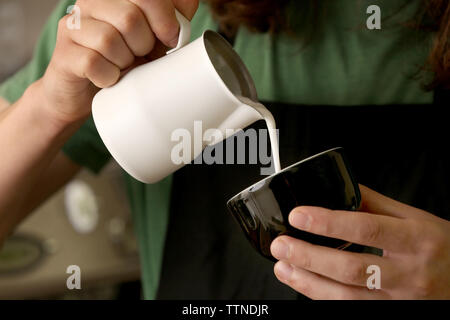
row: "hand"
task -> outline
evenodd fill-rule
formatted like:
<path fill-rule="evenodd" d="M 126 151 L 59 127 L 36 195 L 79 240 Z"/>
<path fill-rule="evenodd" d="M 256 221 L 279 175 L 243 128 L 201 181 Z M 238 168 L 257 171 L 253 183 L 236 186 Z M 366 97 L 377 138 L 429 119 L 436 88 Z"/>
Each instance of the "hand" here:
<path fill-rule="evenodd" d="M 280 261 L 276 263 L 274 270 L 277 278 L 297 291 L 313 299 L 450 299 L 450 222 L 419 209 L 406 205 L 386 197 L 361 185 L 362 205 L 361 212 L 336 211 L 315 207 L 297 207 L 290 213 L 289 220 L 291 225 L 304 231 L 383 249 L 383 257 L 366 253 L 354 253 L 310 244 L 306 242 L 286 236 L 276 237 L 271 246 L 271 251 L 274 257 Z M 367 288 L 367 279 L 372 275 L 366 271 L 370 265 L 379 266 L 381 273 L 381 289 L 371 289 Z"/>
<path fill-rule="evenodd" d="M 93 97 L 99 89 L 109 87 L 117 82 L 123 70 L 128 70 L 143 62 L 162 56 L 169 47 L 176 47 L 179 31 L 179 24 L 175 16 L 175 7 L 188 19 L 192 18 L 198 6 L 198 0 L 93 0 L 78 0 L 76 4 L 81 10 L 81 30 L 72 30 L 67 27 L 68 16 L 62 18 L 59 23 L 56 46 L 52 59 L 46 72 L 40 83 L 46 107 L 52 116 L 63 122 L 76 122 L 89 115 Z"/>

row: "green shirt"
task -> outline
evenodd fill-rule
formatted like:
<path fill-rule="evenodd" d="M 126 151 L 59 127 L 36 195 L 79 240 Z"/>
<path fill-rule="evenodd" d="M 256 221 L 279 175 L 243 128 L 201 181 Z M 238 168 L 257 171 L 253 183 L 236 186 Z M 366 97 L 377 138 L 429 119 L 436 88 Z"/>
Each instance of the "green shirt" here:
<path fill-rule="evenodd" d="M 407 28 L 397 25 L 412 18 L 419 5 L 419 0 L 412 1 L 397 15 L 382 22 L 382 30 L 367 30 L 366 25 L 366 8 L 373 4 L 380 6 L 383 17 L 391 15 L 404 1 L 380 0 L 324 0 L 327 10 L 322 22 L 313 21 L 322 27 L 315 40 L 304 48 L 298 40 L 287 35 L 271 36 L 267 34 L 254 34 L 243 28 L 239 30 L 235 42 L 235 49 L 246 64 L 253 78 L 261 100 L 314 105 L 369 105 L 431 103 L 433 94 L 422 92 L 420 83 L 412 77 L 425 60 L 428 48 L 428 41 Z M 168 223 L 171 183 L 171 176 L 154 185 L 145 185 L 124 174 L 127 187 L 140 249 L 144 294 L 146 299 L 154 299 L 158 287 L 166 232 Z M 32 59 L 24 68 L 0 86 L 0 95 L 12 103 L 18 100 L 28 86 L 43 75 L 54 50 L 58 20 L 65 14 L 67 7 L 76 1 L 62 0 L 50 17 L 43 31 Z M 73 161 L 96 172 L 100 171 L 110 158 L 109 154 L 98 135 L 92 120 L 90 118 L 62 149 Z M 217 30 L 217 25 L 213 20 L 206 4 L 201 4 L 192 22 L 192 39 L 199 38 L 205 29 Z M 294 8 L 292 14 L 294 18 L 298 15 Z"/>

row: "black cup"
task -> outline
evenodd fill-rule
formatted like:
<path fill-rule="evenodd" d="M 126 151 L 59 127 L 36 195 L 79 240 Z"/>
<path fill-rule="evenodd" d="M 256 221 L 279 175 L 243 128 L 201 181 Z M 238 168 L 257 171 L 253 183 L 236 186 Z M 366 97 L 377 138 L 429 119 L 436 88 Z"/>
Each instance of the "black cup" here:
<path fill-rule="evenodd" d="M 348 210 L 355 211 L 359 209 L 361 201 L 361 197 L 358 185 L 353 176 L 347 159 L 342 148 L 334 148 L 305 159 L 286 168 L 258 182 L 236 195 L 227 202 L 227 206 L 241 227 L 248 239 L 256 250 L 265 257 L 275 261 L 270 252 L 270 244 L 278 235 L 288 235 L 318 245 L 342 249 L 347 247 L 351 244 L 342 240 L 313 234 L 293 228 L 288 221 L 288 216 L 292 209 L 299 206 L 317 206 L 337 210 Z"/>

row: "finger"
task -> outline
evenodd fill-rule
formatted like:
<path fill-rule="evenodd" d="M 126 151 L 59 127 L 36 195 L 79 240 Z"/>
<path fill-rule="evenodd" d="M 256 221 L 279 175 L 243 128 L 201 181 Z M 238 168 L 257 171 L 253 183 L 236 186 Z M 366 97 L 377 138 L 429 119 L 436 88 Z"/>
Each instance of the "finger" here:
<path fill-rule="evenodd" d="M 284 261 L 299 268 L 307 270 L 345 284 L 356 286 L 367 287 L 367 281 L 370 275 L 370 266 L 377 266 L 381 272 L 381 287 L 384 289 L 390 289 L 396 287 L 400 277 L 388 260 L 375 255 L 354 253 L 321 246 L 313 245 L 304 241 L 285 236 L 280 236 L 273 241 L 271 245 L 271 250 L 272 254 L 276 259 Z"/>
<path fill-rule="evenodd" d="M 295 290 L 312 299 L 325 300 L 329 300 L 333 299 L 340 300 L 360 300 L 385 299 L 389 298 L 388 294 L 384 291 L 380 289 L 375 289 L 371 290 L 367 288 L 349 286 L 326 278 L 309 271 L 294 266 L 282 261 L 275 263 L 274 272 L 279 281 L 289 286 Z"/>
<path fill-rule="evenodd" d="M 134 56 L 126 44 L 118 31 L 111 25 L 102 21 L 91 19 L 82 19 L 81 23 L 83 27 L 82 31 L 80 30 L 74 30 L 70 31 L 70 36 L 73 41 L 78 44 L 96 51 L 109 61 L 117 66 L 121 69 L 124 69 L 130 66 L 134 60 Z"/>
<path fill-rule="evenodd" d="M 423 210 L 407 205 L 383 195 L 360 184 L 360 188 L 362 201 L 360 210 L 376 214 L 401 218 L 421 218 L 426 217 L 431 218 L 435 218 L 435 216 Z"/>
<path fill-rule="evenodd" d="M 97 52 L 91 49 L 77 45 L 74 42 L 71 47 L 67 52 L 70 53 L 66 60 L 68 64 L 68 69 L 74 74 L 81 79 L 89 79 L 96 87 L 101 88 L 109 87 L 116 83 L 120 76 L 120 69 Z"/>
<path fill-rule="evenodd" d="M 360 212 L 332 210 L 316 207 L 301 206 L 294 209 L 289 216 L 289 223 L 296 228 L 312 233 L 329 237 L 340 239 L 359 244 L 397 252 L 415 252 L 419 228 L 416 221 L 412 219 L 400 219 L 393 217 L 383 216 Z"/>
<path fill-rule="evenodd" d="M 141 57 L 147 55 L 153 48 L 155 44 L 155 37 L 145 16 L 140 8 L 128 0 L 97 0 L 95 1 L 89 1 L 85 10 L 89 16 L 97 20 L 103 21 L 110 24 L 116 28 L 120 33 L 129 48 L 135 56 Z"/>
<path fill-rule="evenodd" d="M 155 0 L 151 1 L 143 0 L 129 0 L 141 9 L 150 25 L 151 29 L 157 38 L 164 44 L 169 47 L 174 47 L 178 44 L 179 31 L 180 27 L 175 15 L 175 7 L 171 0 Z"/>
<path fill-rule="evenodd" d="M 192 20 L 198 8 L 199 2 L 198 0 L 173 0 L 174 6 L 178 9 L 181 14 L 189 20 Z"/>

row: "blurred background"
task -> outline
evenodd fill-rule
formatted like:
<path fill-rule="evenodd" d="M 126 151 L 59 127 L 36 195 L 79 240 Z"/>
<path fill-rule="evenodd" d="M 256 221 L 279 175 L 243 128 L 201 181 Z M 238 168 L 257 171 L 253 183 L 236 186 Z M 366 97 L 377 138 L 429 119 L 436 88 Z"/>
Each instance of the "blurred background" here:
<path fill-rule="evenodd" d="M 122 178 L 122 173 L 116 163 L 112 163 L 97 176 L 83 170 L 69 185 L 61 190 L 39 208 L 23 223 L 0 249 L 0 299 L 139 299 L 141 295 L 138 249 L 132 228 L 130 212 Z M 36 41 L 44 24 L 58 0 L 0 0 L 0 83 L 19 69 L 30 59 Z M 69 265 L 78 265 L 81 270 L 81 290 L 69 290 L 66 285 L 66 280 L 70 275 L 66 271 Z"/>

